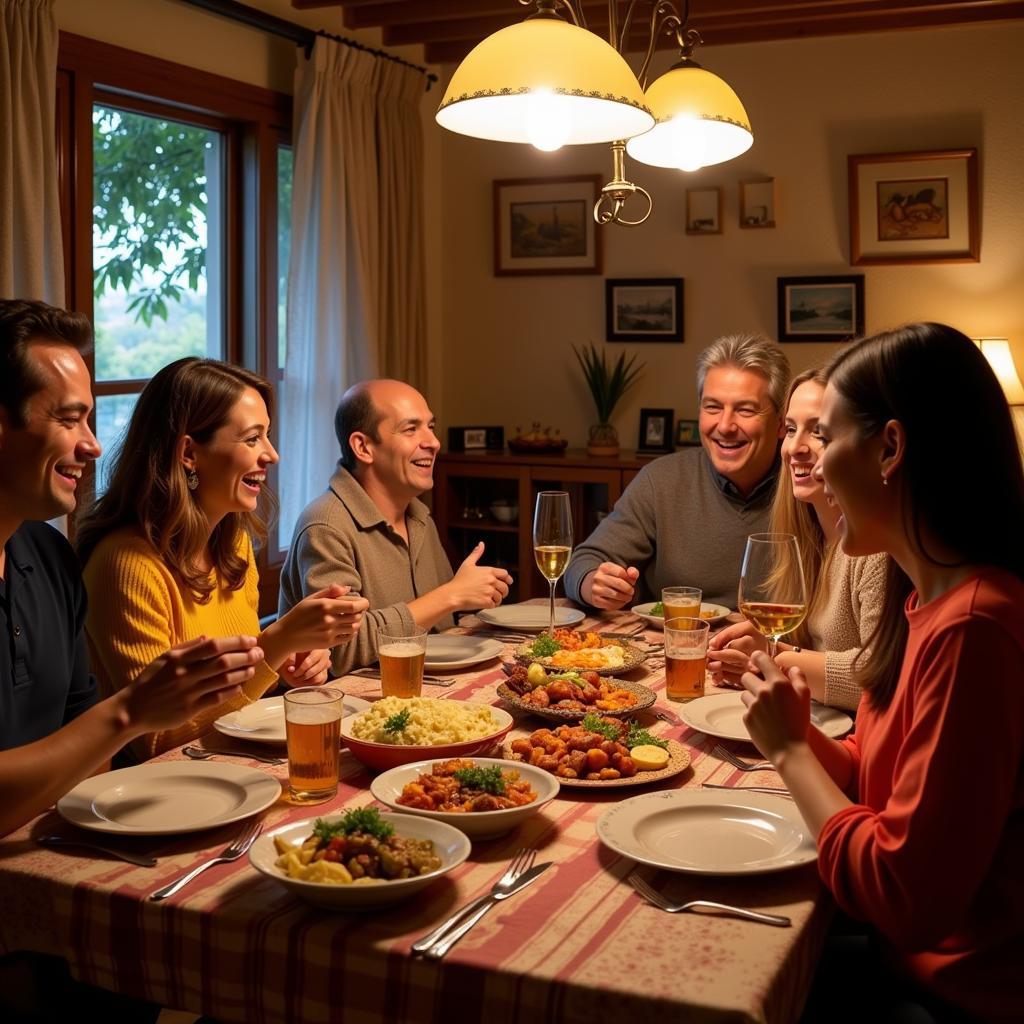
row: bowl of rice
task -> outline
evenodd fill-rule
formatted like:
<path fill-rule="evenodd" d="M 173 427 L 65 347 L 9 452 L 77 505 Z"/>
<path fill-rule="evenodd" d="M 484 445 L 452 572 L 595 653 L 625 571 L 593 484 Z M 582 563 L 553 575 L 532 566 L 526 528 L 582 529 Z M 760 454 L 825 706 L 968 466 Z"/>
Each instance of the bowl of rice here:
<path fill-rule="evenodd" d="M 341 731 L 344 742 L 355 758 L 368 767 L 378 771 L 429 758 L 443 759 L 486 754 L 503 740 L 513 725 L 513 717 L 502 709 L 486 704 L 464 701 L 421 697 L 407 698 L 388 697 L 374 703 L 370 709 L 342 722 Z"/>

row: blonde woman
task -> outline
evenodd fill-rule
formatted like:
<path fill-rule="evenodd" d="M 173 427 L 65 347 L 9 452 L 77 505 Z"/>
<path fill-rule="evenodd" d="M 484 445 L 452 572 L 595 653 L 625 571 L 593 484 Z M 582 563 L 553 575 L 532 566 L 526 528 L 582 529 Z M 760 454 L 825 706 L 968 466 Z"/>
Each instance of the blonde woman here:
<path fill-rule="evenodd" d="M 817 429 L 826 379 L 824 370 L 808 370 L 794 377 L 787 396 L 779 480 L 771 513 L 771 531 L 796 535 L 810 596 L 808 616 L 803 624 L 780 645 L 776 661 L 784 670 L 796 666 L 803 670 L 816 701 L 854 711 L 862 693 L 855 679 L 856 661 L 876 628 L 890 565 L 884 553 L 859 559 L 846 556 L 837 545 L 839 511 L 826 496 L 822 482 L 813 473 L 823 450 Z M 767 643 L 749 622 L 725 627 L 709 643 L 709 667 L 717 681 L 737 684 L 754 650 L 767 650 Z"/>

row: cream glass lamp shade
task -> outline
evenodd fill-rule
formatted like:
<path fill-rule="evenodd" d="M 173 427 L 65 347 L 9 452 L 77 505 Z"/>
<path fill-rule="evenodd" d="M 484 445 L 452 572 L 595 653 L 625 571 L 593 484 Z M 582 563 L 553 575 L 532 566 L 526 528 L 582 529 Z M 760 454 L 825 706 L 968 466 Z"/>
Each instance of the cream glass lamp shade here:
<path fill-rule="evenodd" d="M 593 33 L 554 17 L 535 17 L 496 32 L 475 47 L 455 71 L 435 117 L 444 129 L 486 140 L 533 144 L 542 149 L 555 149 L 564 144 L 590 144 L 626 139 L 648 130 L 655 124 L 638 82 L 625 60 L 606 42 Z"/>
<path fill-rule="evenodd" d="M 1017 371 L 1008 339 L 983 338 L 975 340 L 996 375 L 1006 396 L 1008 404 L 1012 406 L 1024 406 L 1024 386 Z"/>
<path fill-rule="evenodd" d="M 646 100 L 657 122 L 655 127 L 644 135 L 629 139 L 627 151 L 634 159 L 653 166 L 691 170 L 733 159 L 748 150 L 754 141 L 747 114 L 735 91 L 723 80 L 694 62 L 684 58 L 651 84 L 646 91 Z"/>

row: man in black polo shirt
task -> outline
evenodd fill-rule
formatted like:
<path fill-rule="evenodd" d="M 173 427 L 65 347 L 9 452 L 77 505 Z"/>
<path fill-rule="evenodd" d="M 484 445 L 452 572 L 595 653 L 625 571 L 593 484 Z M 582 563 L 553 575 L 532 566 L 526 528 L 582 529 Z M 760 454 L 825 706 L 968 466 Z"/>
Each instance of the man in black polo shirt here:
<path fill-rule="evenodd" d="M 138 735 L 177 726 L 201 710 L 235 694 L 264 656 L 252 637 L 219 638 L 178 645 L 153 662 L 137 680 L 105 701 L 97 702 L 97 685 L 89 670 L 84 631 L 85 593 L 73 553 L 66 539 L 45 521 L 74 511 L 84 468 L 100 455 L 100 447 L 87 422 L 93 406 L 89 374 L 81 354 L 90 346 L 92 334 L 88 319 L 38 302 L 0 299 L 0 836 L 28 821 L 86 777 L 103 768 L 115 752 Z"/>

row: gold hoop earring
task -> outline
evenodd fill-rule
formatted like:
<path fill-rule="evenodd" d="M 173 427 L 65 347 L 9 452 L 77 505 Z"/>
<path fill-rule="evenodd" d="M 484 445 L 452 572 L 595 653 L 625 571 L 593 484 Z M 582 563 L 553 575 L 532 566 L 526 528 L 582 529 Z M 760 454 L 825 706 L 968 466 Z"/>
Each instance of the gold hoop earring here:
<path fill-rule="evenodd" d="M 198 488 L 199 480 L 197 472 L 193 469 L 187 472 L 186 477 L 186 482 L 190 491 L 194 491 Z"/>

